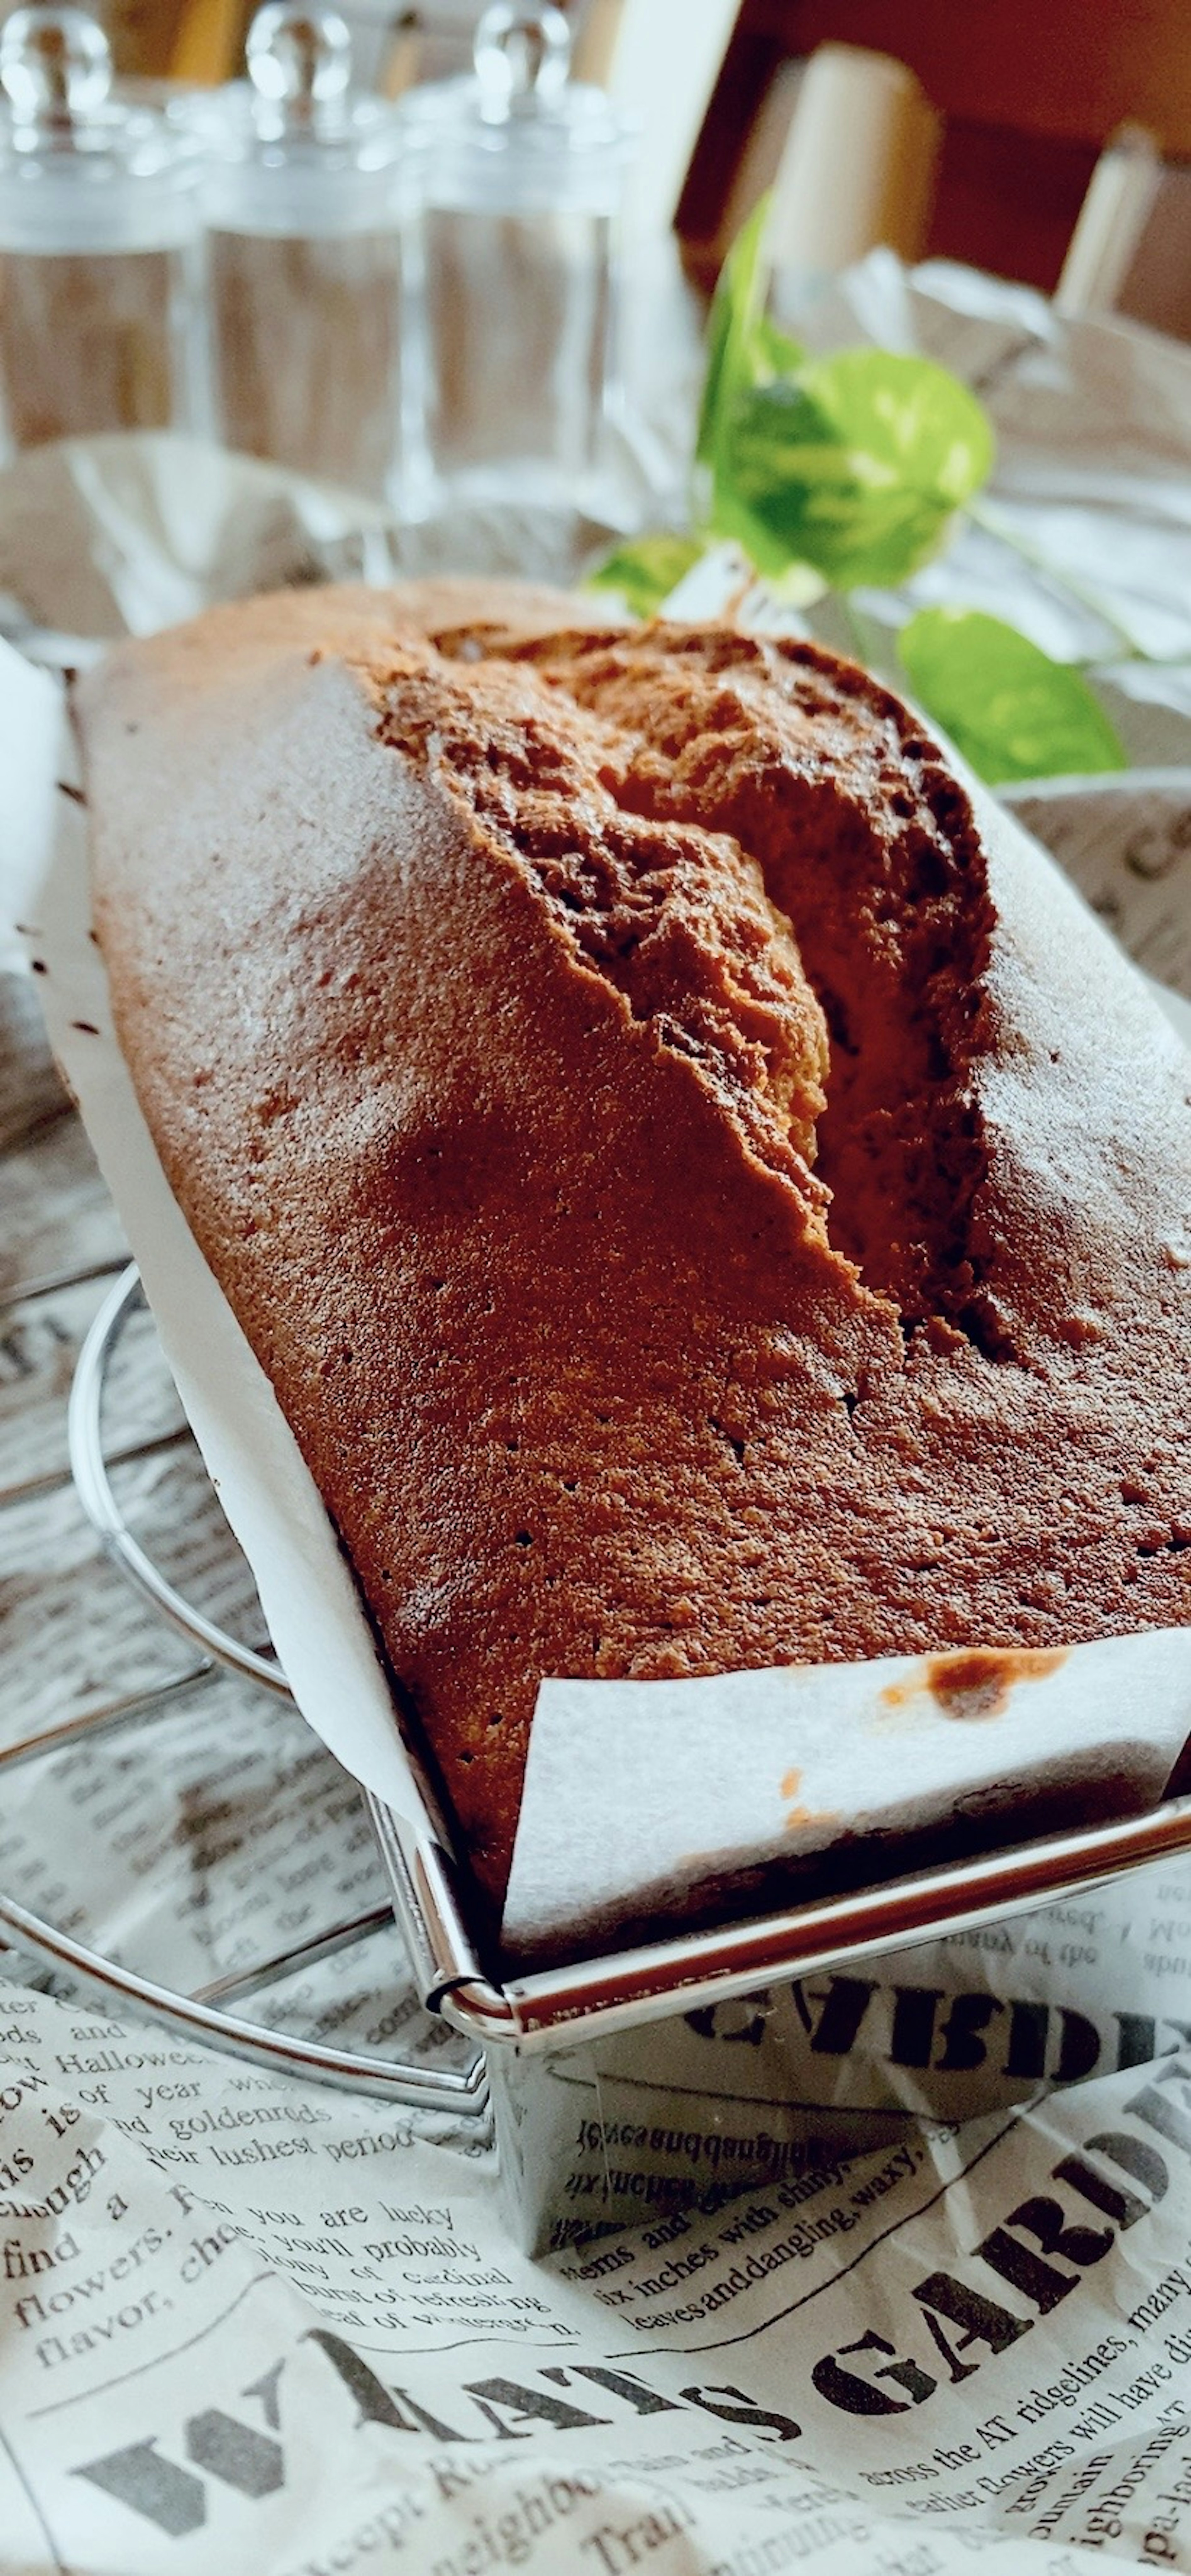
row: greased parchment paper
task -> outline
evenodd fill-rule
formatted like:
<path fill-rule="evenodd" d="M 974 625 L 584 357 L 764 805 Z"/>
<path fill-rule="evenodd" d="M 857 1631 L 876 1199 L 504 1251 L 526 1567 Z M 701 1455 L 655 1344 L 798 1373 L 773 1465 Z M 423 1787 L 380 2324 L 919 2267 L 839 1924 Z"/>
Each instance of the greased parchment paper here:
<path fill-rule="evenodd" d="M 796 2565 L 847 2576 L 952 2576 L 986 2554 L 1008 2576 L 1077 2576 L 1090 2548 L 1111 2566 L 1191 2566 L 1191 2192 L 1191 2020 L 1191 1870 L 1165 1868 L 1046 1912 L 791 1991 L 823 2100 L 894 2067 L 907 2094 L 928 2062 L 960 2118 L 975 2094 L 1022 2093 L 1024 2074 L 1089 2077 L 1064 2096 L 820 2166 L 794 2160 L 780 2185 L 724 2206 L 668 2211 L 642 2200 L 640 2228 L 582 2242 L 591 2143 L 571 2120 L 575 2245 L 537 2264 L 510 2249 L 484 2157 L 429 2134 L 427 2123 L 249 2071 L 14 1984 L 0 1988 L 0 2564 L 6 2576 L 156 2576 L 173 2566 L 207 2576 L 322 2576 L 355 2569 L 460 2576 L 519 2566 L 553 2576 L 647 2567 L 678 2576 L 755 2576 Z M 1042 829 L 1095 844 L 1096 894 L 1132 942 L 1134 898 L 1145 897 L 1154 972 L 1185 975 L 1190 796 L 1169 776 L 1146 802 L 1144 885 L 1129 861 L 1130 827 L 1071 797 Z M 77 1835 L 110 1867 L 114 1899 L 140 1848 L 133 1825 L 103 1822 L 77 1779 Z M 629 2107 L 598 2143 L 610 2163 L 632 2161 Z M 699 2189 L 719 2187 L 693 2118 L 687 2153 Z M 707 2034 L 683 2026 L 674 2076 L 687 2077 Z M 749 2016 L 737 2005 L 722 2016 L 749 2061 Z M 12 1788 L 6 1784 L 2 1848 L 12 1851 Z"/>

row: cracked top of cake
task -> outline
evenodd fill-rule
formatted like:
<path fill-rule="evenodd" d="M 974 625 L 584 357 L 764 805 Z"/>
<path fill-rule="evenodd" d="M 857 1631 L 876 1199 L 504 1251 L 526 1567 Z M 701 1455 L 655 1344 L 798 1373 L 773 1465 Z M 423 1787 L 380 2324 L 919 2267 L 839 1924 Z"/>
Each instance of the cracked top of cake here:
<path fill-rule="evenodd" d="M 506 1882 L 536 1688 L 544 1674 L 665 1676 L 962 1647 L 1052 1645 L 1191 1620 L 1191 1119 L 1188 1060 L 1130 968 L 1040 854 L 959 784 L 910 711 L 856 668 L 818 649 L 715 629 L 591 627 L 573 600 L 509 586 L 429 584 L 259 600 L 116 653 L 80 692 L 102 937 L 121 1040 L 172 1188 L 279 1396 L 347 1549 L 395 1678 L 411 1700 L 481 1884 L 495 1909 Z"/>

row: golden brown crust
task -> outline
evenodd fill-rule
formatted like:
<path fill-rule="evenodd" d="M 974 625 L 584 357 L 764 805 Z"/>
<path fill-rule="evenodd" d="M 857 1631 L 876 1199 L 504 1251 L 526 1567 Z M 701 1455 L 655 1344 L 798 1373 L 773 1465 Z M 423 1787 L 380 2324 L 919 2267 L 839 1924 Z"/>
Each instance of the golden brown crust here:
<path fill-rule="evenodd" d="M 82 693 L 101 930 L 122 1041 L 172 1186 L 270 1376 L 346 1543 L 392 1665 L 418 1710 L 481 1882 L 495 1906 L 507 1878 L 530 1716 L 542 1674 L 672 1674 L 982 1644 L 1039 1647 L 1191 1619 L 1187 1061 L 1089 917 L 994 824 L 978 836 L 964 795 L 899 702 L 832 656 L 712 630 L 588 631 L 573 604 L 498 586 L 474 593 L 308 594 L 217 613 L 153 644 L 124 647 Z"/>

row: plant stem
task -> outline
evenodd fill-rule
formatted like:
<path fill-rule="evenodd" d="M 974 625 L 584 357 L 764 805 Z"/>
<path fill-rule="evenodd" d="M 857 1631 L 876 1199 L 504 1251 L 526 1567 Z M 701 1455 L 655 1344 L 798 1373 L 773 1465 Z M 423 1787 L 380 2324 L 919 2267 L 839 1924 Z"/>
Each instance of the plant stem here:
<path fill-rule="evenodd" d="M 850 592 L 841 590 L 833 594 L 838 600 L 844 625 L 848 634 L 856 659 L 863 665 L 867 666 L 872 657 L 863 621 Z"/>

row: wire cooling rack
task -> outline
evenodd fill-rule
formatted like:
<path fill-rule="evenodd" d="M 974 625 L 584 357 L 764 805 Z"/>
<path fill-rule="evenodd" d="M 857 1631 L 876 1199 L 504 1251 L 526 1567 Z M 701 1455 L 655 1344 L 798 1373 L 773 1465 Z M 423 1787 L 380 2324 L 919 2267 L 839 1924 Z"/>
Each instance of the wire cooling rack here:
<path fill-rule="evenodd" d="M 91 1283 L 111 1280 L 80 1349 L 70 1396 L 68 1423 L 69 1468 L 79 1499 L 109 1558 L 197 1653 L 186 1669 L 141 1688 L 109 1692 L 80 1710 L 0 1744 L 0 1771 L 4 1776 L 119 1736 L 137 1743 L 138 1730 L 184 1705 L 221 1666 L 273 1698 L 279 1728 L 303 1726 L 275 1656 L 238 1640 L 172 1583 L 136 1536 L 113 1485 L 111 1470 L 190 1440 L 181 1428 L 130 1441 L 108 1426 L 105 1398 L 120 1338 L 143 1303 L 136 1266 L 101 1258 L 48 1269 L 0 1288 L 0 1352 L 12 1351 L 12 1370 L 21 1375 L 21 1346 L 5 1317 L 54 1307 Z M 66 1977 L 102 2004 L 146 2015 L 189 2040 L 202 2042 L 263 2067 L 426 2110 L 477 2118 L 487 2111 L 487 2078 L 479 2051 L 457 2064 L 425 2061 L 413 2055 L 379 2055 L 292 2034 L 237 2005 L 394 1927 L 391 1905 L 380 1901 L 184 1993 L 139 1972 L 9 1894 L 0 1893 L 0 1940 Z M 51 1467 L 0 1481 L 0 1522 L 64 1484 L 64 1471 Z M 16 1177 L 16 1197 L 35 1164 L 38 1135 L 58 1135 L 65 1112 L 56 1104 L 8 1147 L 8 1172 Z M 374 2000 L 382 2013 L 387 1989 L 377 1988 Z"/>
<path fill-rule="evenodd" d="M 784 1913 L 519 1981 L 500 1993 L 444 1952 L 439 1974 L 405 1986 L 384 2011 L 381 1991 L 366 1979 L 375 2043 L 409 2020 L 413 2053 L 382 2057 L 327 2044 L 325 2013 L 309 2037 L 229 2008 L 242 1997 L 281 1986 L 307 1971 L 351 1953 L 393 1925 L 390 1901 L 375 1902 L 245 1961 L 242 1930 L 223 1973 L 183 1993 L 77 1939 L 69 1903 L 41 1912 L 13 1897 L 0 1897 L 0 1934 L 102 1995 L 260 2064 L 450 2113 L 480 2114 L 487 2103 L 483 2058 L 447 2063 L 460 2038 L 547 2043 L 563 2022 L 570 2036 L 630 2027 L 643 2017 L 753 1990 L 771 1979 L 885 1954 L 938 1931 L 956 1931 L 1034 1906 L 1191 1847 L 1191 1799 L 1169 1799 L 1151 1811 L 938 1867 L 850 1896 L 821 1898 Z M 359 1820 L 361 1793 L 303 1727 L 281 1669 L 266 1648 L 241 1642 L 223 1617 L 201 1606 L 203 1551 L 192 1543 L 186 1509 L 207 1516 L 241 1576 L 241 1617 L 246 1572 L 183 1423 L 135 1438 L 147 1399 L 121 1361 L 121 1340 L 144 1308 L 136 1269 L 112 1258 L 46 1272 L 0 1294 L 0 1437 L 4 1432 L 4 1306 L 28 1308 L 109 1281 L 78 1353 L 69 1408 L 69 1465 L 0 1484 L 0 1586 L 3 1590 L 4 1511 L 73 1476 L 75 1495 L 104 1550 L 152 1609 L 151 1635 L 162 1638 L 167 1623 L 187 1641 L 196 1659 L 164 1680 L 106 1695 L 67 1715 L 0 1745 L 0 1771 L 79 1753 L 85 1763 L 98 1740 L 127 1733 L 179 1706 L 222 1671 L 252 1712 L 245 1734 L 259 1733 L 262 1715 L 307 1746 L 306 1762 L 321 1764 Z M 147 1516 L 152 1536 L 146 1548 L 121 1497 L 122 1480 L 136 1461 L 172 1449 L 188 1449 L 199 1476 L 190 1505 Z M 183 1530 L 185 1578 L 175 1582 L 160 1562 Z M 382 1816 L 368 1808 L 368 1820 L 382 1869 L 391 1862 Z M 217 1726 L 225 1777 L 236 1769 L 233 1731 Z M 220 1774 L 200 1723 L 199 1748 L 212 1781 Z M 307 1922 L 310 1906 L 277 1916 L 279 1930 Z M 437 1983 L 442 2011 L 428 2017 L 419 2002 Z M 333 1860 L 330 1871 L 345 1892 L 357 1882 Z M 5 1066 L 0 1046 L 0 1135 L 3 1127 Z M 379 1899 L 383 1880 L 375 1866 L 364 1873 Z M 150 1346 L 162 1381 L 165 1367 L 155 1341 Z M 25 1672 L 36 1665 L 26 1636 Z"/>

